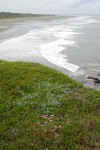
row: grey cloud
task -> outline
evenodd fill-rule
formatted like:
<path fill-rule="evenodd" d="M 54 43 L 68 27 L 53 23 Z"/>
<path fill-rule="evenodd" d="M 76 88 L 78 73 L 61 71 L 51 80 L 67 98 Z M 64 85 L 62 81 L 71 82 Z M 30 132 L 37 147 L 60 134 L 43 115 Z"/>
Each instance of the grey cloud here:
<path fill-rule="evenodd" d="M 4 11 L 19 12 L 28 13 L 26 12 L 35 13 L 52 14 L 59 14 L 76 13 L 96 13 L 100 14 L 100 0 L 19 0 L 21 1 L 17 0 L 0 0 L 0 11 Z"/>

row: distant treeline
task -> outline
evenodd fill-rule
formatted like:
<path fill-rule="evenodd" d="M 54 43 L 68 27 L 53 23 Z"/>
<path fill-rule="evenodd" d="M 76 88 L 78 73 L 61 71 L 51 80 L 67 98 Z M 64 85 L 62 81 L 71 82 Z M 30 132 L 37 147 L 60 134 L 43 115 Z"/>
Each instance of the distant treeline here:
<path fill-rule="evenodd" d="M 28 13 L 26 14 L 18 13 L 4 12 L 0 12 L 0 19 L 7 18 L 14 18 L 27 17 L 33 17 L 37 16 L 35 17 L 39 16 L 43 16 L 44 15 L 36 14 L 32 14 Z"/>

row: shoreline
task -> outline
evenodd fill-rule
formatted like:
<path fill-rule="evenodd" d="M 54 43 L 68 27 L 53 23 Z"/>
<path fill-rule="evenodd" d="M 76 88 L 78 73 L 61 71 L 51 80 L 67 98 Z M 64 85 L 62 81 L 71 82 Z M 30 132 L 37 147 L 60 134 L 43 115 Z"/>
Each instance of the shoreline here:
<path fill-rule="evenodd" d="M 49 67 L 54 68 L 58 70 L 59 70 L 65 74 L 67 74 L 73 78 L 77 81 L 82 83 L 87 85 L 84 85 L 88 87 L 89 87 L 91 86 L 88 86 L 88 83 L 89 79 L 88 81 L 85 77 L 85 79 L 82 77 L 78 76 L 77 79 L 74 77 L 75 76 L 71 74 L 71 72 L 62 67 L 56 65 L 50 62 L 45 58 L 41 56 L 39 57 L 31 56 L 33 57 L 26 57 L 26 60 L 24 57 L 21 59 L 17 60 L 17 61 L 30 62 L 35 62 L 40 63 Z M 48 16 L 50 17 L 46 16 L 40 16 L 36 17 L 32 17 L 32 19 L 30 18 L 20 18 L 6 19 L 2 20 L 2 23 L 8 24 L 6 23 L 8 22 L 10 28 L 11 28 L 17 24 L 18 22 L 18 24 L 23 23 L 24 25 L 24 22 L 31 21 L 34 23 L 35 22 L 37 21 L 35 20 L 40 21 L 46 21 L 44 20 L 49 21 L 51 21 L 57 19 L 61 19 L 61 18 L 63 19 L 67 17 L 55 16 Z M 16 36 L 15 34 L 14 36 L 12 31 L 12 37 L 8 37 L 8 39 L 11 38 L 18 37 L 27 33 L 27 31 L 23 31 L 25 32 L 20 33 L 22 32 L 17 33 L 19 32 L 16 32 Z M 16 62 L 16 60 L 13 59 L 13 55 L 12 58 L 12 60 L 9 59 L 8 62 L 9 60 L 12 61 Z M 93 88 L 95 89 L 96 87 L 94 88 L 95 87 L 91 87 Z M 5 37 L 4 35 L 4 39 L 5 41 Z M 93 83 L 92 86 L 94 86 Z M 1 30 L 3 30 L 2 28 Z"/>
<path fill-rule="evenodd" d="M 94 90 L 100 91 L 100 83 L 95 83 L 95 81 L 94 83 L 95 79 L 93 80 L 91 79 L 90 81 L 89 77 L 92 78 L 96 78 L 99 82 L 99 77 L 100 75 L 95 76 L 95 77 L 91 75 L 90 76 L 86 76 L 86 78 L 78 76 L 75 76 L 71 75 L 71 73 L 66 69 L 62 67 L 58 66 L 54 64 L 53 64 L 44 58 L 43 57 L 37 58 L 35 58 L 34 56 L 33 61 L 27 61 L 23 60 L 22 62 L 22 60 L 16 61 L 0 60 L 1 61 L 12 63 L 27 63 L 25 64 L 29 63 L 33 63 L 34 65 L 34 63 L 42 65 L 51 69 L 53 69 L 67 76 L 73 80 L 75 80 L 77 83 L 82 84 L 83 84 L 84 88 L 88 88 Z"/>
<path fill-rule="evenodd" d="M 6 35 L 4 32 L 8 31 L 12 29 L 13 29 L 14 26 L 20 25 L 24 25 L 24 23 L 30 23 L 28 22 L 32 23 L 36 23 L 36 21 L 39 22 L 37 21 L 41 22 L 44 21 L 42 22 L 48 21 L 49 22 L 50 21 L 62 19 L 68 18 L 70 17 L 64 16 L 47 16 L 43 15 L 45 16 L 38 16 L 30 17 L 16 18 L 8 18 L 10 19 L 6 18 L 7 19 L 3 18 L 5 19 L 0 19 L 0 33 L 2 34 L 3 33 L 4 35 L 0 37 L 0 41 L 1 41 L 5 41 L 6 40 L 5 37 L 3 38 L 3 36 L 7 36 Z M 16 36 L 13 35 L 15 34 L 12 34 L 11 38 L 14 37 L 18 37 L 20 34 L 20 36 L 25 34 L 29 32 L 30 30 L 25 31 L 27 32 L 23 31 L 19 32 L 20 33 Z M 10 35 L 9 37 L 6 38 L 9 39 L 10 39 Z M 4 39 L 2 40 L 2 39 L 2 38 Z"/>
<path fill-rule="evenodd" d="M 40 16 L 28 17 L 23 17 L 9 18 L 4 18 L 0 19 L 0 23 L 5 22 L 9 23 L 8 22 L 10 21 L 11 22 L 15 21 L 13 22 L 21 21 L 21 22 L 30 20 L 34 21 L 35 20 L 42 20 L 40 21 L 44 20 L 42 21 L 48 20 L 59 19 L 63 19 L 71 17 L 72 16 L 61 16 L 57 15 L 59 16 L 55 15 L 50 15 L 46 16 L 48 15 L 44 15 L 42 16 L 41 14 Z"/>

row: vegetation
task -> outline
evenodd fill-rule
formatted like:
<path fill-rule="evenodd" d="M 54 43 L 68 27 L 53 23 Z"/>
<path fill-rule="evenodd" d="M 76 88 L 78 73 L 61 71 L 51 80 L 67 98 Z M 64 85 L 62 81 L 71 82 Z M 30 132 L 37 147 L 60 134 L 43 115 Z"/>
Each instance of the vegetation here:
<path fill-rule="evenodd" d="M 0 12 L 0 19 L 11 18 L 17 18 L 30 17 L 35 17 L 42 16 L 44 15 L 36 14 L 32 14 L 26 13 L 28 14 L 16 13 L 4 12 Z"/>
<path fill-rule="evenodd" d="M 81 84 L 73 80 L 67 76 L 55 70 L 36 63 L 12 62 L 0 61 L 0 81 L 1 79 L 0 88 L 0 135 L 0 150 L 99 150 L 100 146 L 99 135 L 100 128 L 99 121 L 99 115 L 100 111 L 99 109 L 100 91 L 96 91 L 92 89 L 86 88 Z"/>

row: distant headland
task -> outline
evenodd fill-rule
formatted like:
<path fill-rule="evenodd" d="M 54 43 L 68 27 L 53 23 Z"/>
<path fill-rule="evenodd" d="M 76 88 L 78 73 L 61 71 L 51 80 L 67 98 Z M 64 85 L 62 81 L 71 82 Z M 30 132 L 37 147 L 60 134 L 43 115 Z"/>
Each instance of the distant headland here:
<path fill-rule="evenodd" d="M 0 19 L 6 19 L 6 18 L 9 19 L 9 18 L 23 18 L 23 17 L 40 17 L 40 16 L 51 16 L 51 15 L 44 15 L 44 14 L 32 14 L 32 13 L 11 13 L 11 12 L 0 12 Z M 53 16 L 53 15 L 52 16 Z"/>

